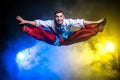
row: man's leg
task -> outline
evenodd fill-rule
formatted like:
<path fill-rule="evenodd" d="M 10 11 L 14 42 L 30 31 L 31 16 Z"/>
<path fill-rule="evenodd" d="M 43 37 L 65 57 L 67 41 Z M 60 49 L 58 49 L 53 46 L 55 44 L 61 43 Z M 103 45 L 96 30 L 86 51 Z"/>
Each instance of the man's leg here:
<path fill-rule="evenodd" d="M 42 27 L 38 27 L 32 26 L 22 25 L 21 27 L 23 31 L 24 32 L 33 37 L 37 39 L 38 40 L 44 41 L 48 43 L 53 45 L 56 38 L 56 35 L 48 31 L 43 29 Z"/>
<path fill-rule="evenodd" d="M 99 31 L 100 33 L 102 29 L 103 30 L 104 25 L 103 24 L 99 24 L 94 27 L 94 25 L 86 25 L 86 27 L 74 32 L 72 35 L 70 35 L 68 39 L 62 42 L 61 41 L 61 45 L 68 45 L 79 42 L 87 40 L 98 33 Z"/>

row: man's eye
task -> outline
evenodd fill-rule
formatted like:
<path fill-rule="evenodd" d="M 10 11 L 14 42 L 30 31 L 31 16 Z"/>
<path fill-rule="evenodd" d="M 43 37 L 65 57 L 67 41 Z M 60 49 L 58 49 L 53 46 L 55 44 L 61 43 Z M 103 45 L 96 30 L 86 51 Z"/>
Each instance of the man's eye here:
<path fill-rule="evenodd" d="M 58 18 L 60 16 L 55 16 Z"/>

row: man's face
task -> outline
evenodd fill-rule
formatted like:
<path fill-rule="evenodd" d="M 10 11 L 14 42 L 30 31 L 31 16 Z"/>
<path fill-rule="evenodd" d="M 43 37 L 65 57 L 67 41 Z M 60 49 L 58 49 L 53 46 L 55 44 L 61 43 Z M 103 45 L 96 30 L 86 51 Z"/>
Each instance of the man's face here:
<path fill-rule="evenodd" d="M 65 18 L 63 13 L 57 13 L 55 16 L 55 21 L 57 25 L 61 25 L 64 21 Z"/>

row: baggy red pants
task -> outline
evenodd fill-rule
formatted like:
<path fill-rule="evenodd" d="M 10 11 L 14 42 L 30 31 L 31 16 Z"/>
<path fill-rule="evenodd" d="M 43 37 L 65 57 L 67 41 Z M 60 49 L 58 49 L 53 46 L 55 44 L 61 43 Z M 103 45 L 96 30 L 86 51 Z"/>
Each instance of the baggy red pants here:
<path fill-rule="evenodd" d="M 86 25 L 88 26 L 84 26 L 86 27 L 72 33 L 68 38 L 69 39 L 60 38 L 60 45 L 68 45 L 82 41 L 89 39 L 90 37 L 94 35 L 98 32 L 99 32 L 99 26 L 95 27 L 92 25 Z M 49 31 L 43 29 L 43 27 L 38 27 L 32 26 L 22 25 L 21 27 L 23 31 L 24 32 L 31 36 L 32 36 L 37 39 L 40 40 L 44 41 L 50 44 L 54 45 L 54 43 L 56 39 L 56 34 L 53 33 Z"/>

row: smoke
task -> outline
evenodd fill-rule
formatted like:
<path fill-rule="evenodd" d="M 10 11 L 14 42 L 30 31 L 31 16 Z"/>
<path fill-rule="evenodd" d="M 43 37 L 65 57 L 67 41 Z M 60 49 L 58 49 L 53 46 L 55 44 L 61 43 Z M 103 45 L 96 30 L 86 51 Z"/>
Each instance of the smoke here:
<path fill-rule="evenodd" d="M 119 24 L 118 19 L 118 4 L 115 2 L 109 1 L 103 1 L 91 0 L 93 1 L 85 0 L 75 0 L 74 2 L 69 5 L 66 5 L 67 2 L 69 4 L 70 2 L 65 1 L 64 3 L 60 2 L 56 5 L 56 7 L 62 9 L 67 14 L 67 18 L 83 18 L 89 20 L 97 20 L 101 18 L 102 17 L 106 17 L 107 19 L 107 24 L 106 24 L 103 32 L 98 34 L 88 41 L 79 43 L 80 44 L 75 44 L 68 47 L 64 47 L 63 46 L 62 51 L 65 51 L 58 54 L 61 54 L 57 58 L 57 63 L 56 61 L 53 65 L 52 63 L 52 69 L 59 74 L 62 78 L 62 80 L 81 80 L 94 80 L 98 79 L 103 80 L 117 80 L 119 77 L 119 55 L 119 48 L 118 44 L 119 42 L 119 38 L 117 38 L 119 31 L 116 31 L 120 28 L 118 28 Z M 103 44 L 108 41 L 112 41 L 115 45 L 115 50 L 113 53 L 109 52 L 104 52 L 104 49 L 99 49 L 97 52 L 96 48 L 97 49 L 96 45 L 97 43 L 101 43 Z M 53 56 L 54 57 L 53 59 L 57 56 Z M 62 62 L 61 64 L 58 62 Z M 61 50 L 60 48 L 59 52 Z M 112 6 L 115 5 L 117 6 Z M 57 54 L 59 53 L 55 53 Z M 105 55 L 102 55 L 103 54 Z M 54 68 L 55 67 L 57 68 Z"/>
<path fill-rule="evenodd" d="M 7 76 L 6 74 L 1 78 L 4 79 L 15 79 L 19 80 L 24 79 L 30 80 L 28 79 L 49 80 L 98 80 L 96 79 L 105 80 L 118 80 L 120 77 L 119 78 L 120 71 L 119 73 L 120 67 L 119 58 L 119 39 L 119 27 L 120 23 L 118 22 L 120 18 L 119 17 L 118 1 L 117 0 L 113 1 L 101 0 L 102 1 L 94 0 L 74 0 L 72 3 L 72 0 L 58 0 L 53 2 L 49 1 L 50 2 L 45 5 L 46 1 L 41 1 L 43 2 L 35 1 L 32 5 L 32 0 L 29 4 L 29 6 L 24 5 L 20 5 L 22 4 L 22 1 L 19 5 L 20 7 L 20 11 L 21 15 L 30 17 L 34 17 L 46 19 L 54 13 L 54 10 L 59 9 L 63 10 L 65 13 L 66 18 L 83 18 L 87 20 L 97 20 L 105 16 L 107 19 L 107 24 L 106 24 L 103 32 L 99 33 L 88 40 L 83 42 L 78 43 L 67 46 L 59 46 L 61 47 L 52 46 L 42 41 L 38 41 L 30 37 L 21 35 L 15 39 L 11 36 L 14 33 L 10 34 L 12 41 L 8 39 L 8 47 L 7 47 L 3 57 L 3 65 L 7 73 Z M 97 46 L 100 44 L 103 45 L 106 41 L 110 41 L 114 43 L 115 48 L 114 52 L 106 52 L 104 47 L 101 48 Z M 29 52 L 23 62 L 16 61 L 17 55 L 20 51 L 24 54 Z M 14 28 L 10 26 L 9 25 L 10 31 L 7 33 L 11 32 L 15 32 Z M 19 38 L 23 36 L 23 39 Z M 11 20 L 10 22 L 6 22 L 8 23 L 12 22 Z M 14 34 L 16 37 L 17 35 Z M 9 21 L 9 19 L 6 20 Z"/>
<path fill-rule="evenodd" d="M 113 66 L 117 64 L 114 63 L 113 65 L 112 61 L 115 61 L 114 56 L 113 58 L 112 54 L 108 53 L 104 55 L 101 55 L 101 53 L 97 51 L 91 49 L 90 44 L 87 42 L 81 42 L 83 43 L 75 44 L 73 45 L 66 48 L 67 47 L 60 47 L 62 48 L 62 52 L 60 48 L 59 53 L 58 52 L 54 54 L 52 54 L 52 63 L 51 68 L 55 73 L 59 74 L 62 79 L 63 80 L 89 80 L 87 79 L 91 80 L 96 79 L 104 80 L 104 79 L 108 80 L 113 79 L 117 79 L 117 78 L 119 74 L 119 72 L 117 70 L 113 69 Z"/>

